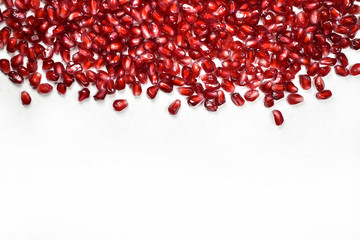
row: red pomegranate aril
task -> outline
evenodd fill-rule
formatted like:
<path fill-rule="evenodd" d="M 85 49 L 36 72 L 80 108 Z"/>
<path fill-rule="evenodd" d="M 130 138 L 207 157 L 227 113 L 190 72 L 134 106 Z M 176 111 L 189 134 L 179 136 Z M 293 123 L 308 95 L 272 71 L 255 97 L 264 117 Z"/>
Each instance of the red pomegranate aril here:
<path fill-rule="evenodd" d="M 319 75 L 323 77 L 327 76 L 331 70 L 331 67 L 327 66 L 323 67 L 322 66 L 319 70 Z"/>
<path fill-rule="evenodd" d="M 321 76 L 316 76 L 314 79 L 314 84 L 317 90 L 317 91 L 321 91 L 324 90 L 325 86 L 325 84 Z"/>
<path fill-rule="evenodd" d="M 24 79 L 20 74 L 14 71 L 12 71 L 8 73 L 9 78 L 12 82 L 16 84 L 20 84 L 23 83 Z"/>
<path fill-rule="evenodd" d="M 184 96 L 189 96 L 193 95 L 194 91 L 193 88 L 189 87 L 180 87 L 178 90 L 179 93 Z"/>
<path fill-rule="evenodd" d="M 17 49 L 17 39 L 13 37 L 11 37 L 8 41 L 6 49 L 9 53 L 14 53 Z"/>
<path fill-rule="evenodd" d="M 0 69 L 4 74 L 8 74 L 11 71 L 10 64 L 9 60 L 5 59 L 1 59 L 0 62 Z"/>
<path fill-rule="evenodd" d="M 118 99 L 120 100 L 115 100 L 113 103 L 113 107 L 115 110 L 116 111 L 121 111 L 125 109 L 127 106 L 128 108 L 128 104 L 127 100 L 123 99 Z"/>
<path fill-rule="evenodd" d="M 29 78 L 29 82 L 32 87 L 37 88 L 39 85 L 41 81 L 42 75 L 40 73 L 36 72 L 32 74 Z"/>
<path fill-rule="evenodd" d="M 301 87 L 305 90 L 309 90 L 311 87 L 311 78 L 309 76 L 305 75 L 300 75 L 299 78 Z"/>
<path fill-rule="evenodd" d="M 46 94 L 51 92 L 53 89 L 53 88 L 50 84 L 46 83 L 44 83 L 40 84 L 37 88 L 37 91 L 42 94 Z"/>
<path fill-rule="evenodd" d="M 57 81 L 59 79 L 59 75 L 58 75 L 53 71 L 48 71 L 46 74 L 46 79 L 48 79 L 50 81 Z"/>
<path fill-rule="evenodd" d="M 286 87 L 286 91 L 290 92 L 291 93 L 296 93 L 298 92 L 298 88 L 294 85 L 295 84 L 291 82 L 287 82 Z"/>
<path fill-rule="evenodd" d="M 57 86 L 57 90 L 59 94 L 64 95 L 65 94 L 67 89 L 66 85 L 62 83 L 58 83 Z"/>
<path fill-rule="evenodd" d="M 200 95 L 193 95 L 189 97 L 188 97 L 187 101 L 190 106 L 195 106 L 202 102 L 203 101 L 203 97 Z"/>
<path fill-rule="evenodd" d="M 178 99 L 174 101 L 168 108 L 169 113 L 172 115 L 176 115 L 178 112 L 181 106 L 181 101 Z"/>
<path fill-rule="evenodd" d="M 147 89 L 147 94 L 150 99 L 155 99 L 155 97 L 156 97 L 159 90 L 160 89 L 156 86 L 152 86 Z"/>
<path fill-rule="evenodd" d="M 140 82 L 136 81 L 132 84 L 132 91 L 134 96 L 140 96 L 142 92 L 142 88 Z"/>
<path fill-rule="evenodd" d="M 30 105 L 31 101 L 31 97 L 29 93 L 25 91 L 22 91 L 21 94 L 21 100 L 23 105 Z"/>
<path fill-rule="evenodd" d="M 272 95 L 268 94 L 266 94 L 264 98 L 264 106 L 268 108 L 272 108 L 270 107 L 274 106 L 274 99 Z"/>
<path fill-rule="evenodd" d="M 289 94 L 287 98 L 288 103 L 291 105 L 299 104 L 299 103 L 303 102 L 304 99 L 301 95 L 297 94 Z"/>
<path fill-rule="evenodd" d="M 245 103 L 245 101 L 239 93 L 232 93 L 231 95 L 231 99 L 236 106 L 243 106 Z"/>
<path fill-rule="evenodd" d="M 90 92 L 88 88 L 84 88 L 78 92 L 78 101 L 81 102 L 88 98 L 89 98 L 90 94 Z"/>
<path fill-rule="evenodd" d="M 335 72 L 337 75 L 345 77 L 349 75 L 350 71 L 347 68 L 340 65 L 336 65 L 335 67 L 334 65 Z"/>
<path fill-rule="evenodd" d="M 169 93 L 173 91 L 173 86 L 170 84 L 166 82 L 160 82 L 158 86 L 160 90 L 162 90 L 164 92 Z"/>
<path fill-rule="evenodd" d="M 19 54 L 17 55 L 12 58 L 11 59 L 10 64 L 11 62 L 11 67 L 14 69 L 16 69 L 23 64 L 23 56 Z"/>
<path fill-rule="evenodd" d="M 272 111 L 274 119 L 276 125 L 279 126 L 283 124 L 284 120 L 282 113 L 278 110 L 274 110 Z"/>
<path fill-rule="evenodd" d="M 205 108 L 209 111 L 212 112 L 216 112 L 218 108 L 218 106 L 213 102 L 215 101 L 210 100 L 206 100 L 204 103 Z"/>
<path fill-rule="evenodd" d="M 256 100 L 259 96 L 259 91 L 257 90 L 250 90 L 246 92 L 244 96 L 244 97 L 247 101 L 252 102 Z"/>
<path fill-rule="evenodd" d="M 358 64 L 355 64 L 351 67 L 350 72 L 351 75 L 355 76 L 360 74 L 360 63 L 356 63 Z"/>
<path fill-rule="evenodd" d="M 331 97 L 332 96 L 332 92 L 329 90 L 325 90 L 318 92 L 316 95 L 317 98 L 321 100 L 325 100 Z"/>

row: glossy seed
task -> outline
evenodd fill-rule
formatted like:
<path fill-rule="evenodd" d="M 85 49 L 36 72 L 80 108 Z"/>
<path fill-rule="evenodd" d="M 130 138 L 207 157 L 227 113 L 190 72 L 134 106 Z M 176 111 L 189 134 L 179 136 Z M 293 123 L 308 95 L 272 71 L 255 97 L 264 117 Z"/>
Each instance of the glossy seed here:
<path fill-rule="evenodd" d="M 172 115 L 176 115 L 178 112 L 181 106 L 181 101 L 178 99 L 176 100 L 172 103 L 171 104 L 168 108 L 169 113 Z"/>
<path fill-rule="evenodd" d="M 274 110 L 272 111 L 274 119 L 276 125 L 279 126 L 283 124 L 284 120 L 282 113 L 278 110 Z"/>
<path fill-rule="evenodd" d="M 21 100 L 23 105 L 30 105 L 31 101 L 31 97 L 28 92 L 24 91 L 22 91 L 21 94 Z"/>
<path fill-rule="evenodd" d="M 321 100 L 324 100 L 330 98 L 332 96 L 332 92 L 329 90 L 325 90 L 318 92 L 316 95 L 317 98 Z"/>
<path fill-rule="evenodd" d="M 116 100 L 113 102 L 113 106 L 115 110 L 116 111 L 121 111 L 127 107 L 128 105 L 128 104 L 127 100 L 123 99 L 118 99 L 120 100 Z"/>

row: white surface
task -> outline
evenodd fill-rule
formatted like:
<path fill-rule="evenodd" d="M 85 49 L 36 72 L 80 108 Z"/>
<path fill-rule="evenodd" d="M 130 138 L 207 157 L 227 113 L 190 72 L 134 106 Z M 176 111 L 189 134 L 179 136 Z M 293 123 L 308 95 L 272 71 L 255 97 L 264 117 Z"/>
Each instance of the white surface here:
<path fill-rule="evenodd" d="M 0 146 L 1 151 L 0 168 L 0 240 L 122 239 L 193 240 L 241 239 L 252 240 L 268 239 L 285 240 L 339 240 L 360 240 L 360 93 L 360 81 L 358 77 L 341 78 L 334 76 L 325 79 L 327 87 L 333 91 L 333 98 L 327 101 L 319 101 L 314 98 L 315 91 L 304 92 L 305 102 L 297 106 L 288 106 L 284 99 L 276 106 L 284 113 L 285 123 L 280 129 L 274 125 L 270 109 L 263 108 L 261 100 L 238 109 L 229 101 L 216 113 L 210 113 L 202 108 L 189 108 L 184 100 L 178 116 L 174 117 L 167 114 L 167 106 L 178 96 L 161 93 L 155 101 L 148 100 L 146 94 L 135 100 L 128 89 L 115 98 L 128 98 L 130 108 L 118 114 L 112 108 L 113 96 L 103 102 L 87 101 L 81 104 L 77 102 L 77 87 L 72 88 L 64 97 L 55 92 L 45 97 L 37 94 L 25 84 L 21 87 L 13 85 L 1 74 L 0 89 Z M 28 89 L 33 99 L 31 107 L 23 107 L 20 102 L 20 91 Z"/>

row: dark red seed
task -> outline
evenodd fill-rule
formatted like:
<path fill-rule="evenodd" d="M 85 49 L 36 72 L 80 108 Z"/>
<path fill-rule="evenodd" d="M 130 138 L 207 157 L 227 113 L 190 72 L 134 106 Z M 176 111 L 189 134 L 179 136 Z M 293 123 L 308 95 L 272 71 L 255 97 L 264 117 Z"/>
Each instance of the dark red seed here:
<path fill-rule="evenodd" d="M 335 67 L 334 65 L 335 72 L 337 75 L 345 77 L 349 75 L 350 71 L 345 67 L 340 65 L 336 65 Z"/>
<path fill-rule="evenodd" d="M 274 106 L 274 99 L 272 95 L 268 94 L 266 96 L 265 94 L 264 101 L 264 106 L 268 108 L 272 108 L 270 107 Z"/>
<path fill-rule="evenodd" d="M 332 96 L 332 92 L 329 90 L 325 90 L 318 92 L 316 95 L 317 98 L 321 100 L 324 100 L 330 98 Z"/>
<path fill-rule="evenodd" d="M 142 88 L 140 82 L 136 81 L 132 84 L 132 91 L 134 96 L 140 96 L 142 92 Z"/>
<path fill-rule="evenodd" d="M 215 101 L 210 100 L 206 100 L 204 103 L 205 108 L 209 111 L 212 112 L 216 112 L 218 108 L 218 106 L 213 102 Z"/>
<path fill-rule="evenodd" d="M 301 95 L 297 94 L 289 94 L 287 98 L 287 100 L 289 104 L 293 105 L 303 102 L 304 98 Z"/>
<path fill-rule="evenodd" d="M 17 84 L 21 84 L 24 80 L 24 78 L 18 73 L 14 71 L 12 71 L 8 73 L 9 78 L 13 83 Z"/>
<path fill-rule="evenodd" d="M 241 96 L 239 93 L 232 93 L 231 95 L 231 99 L 236 106 L 243 106 L 245 102 L 245 101 Z"/>
<path fill-rule="evenodd" d="M 187 101 L 190 106 L 195 106 L 202 102 L 203 101 L 203 97 L 200 95 L 194 95 L 189 97 L 188 97 Z"/>
<path fill-rule="evenodd" d="M 24 91 L 22 91 L 21 94 L 21 100 L 23 105 L 30 105 L 31 101 L 31 97 L 28 92 Z"/>
<path fill-rule="evenodd" d="M 257 90 L 250 90 L 246 92 L 244 96 L 244 98 L 248 101 L 252 102 L 256 100 L 259 96 L 259 91 Z"/>
<path fill-rule="evenodd" d="M 301 87 L 305 90 L 309 90 L 311 87 L 311 80 L 309 76 L 305 75 L 300 75 L 299 78 Z"/>
<path fill-rule="evenodd" d="M 30 85 L 35 88 L 37 88 L 39 85 L 41 81 L 42 75 L 40 73 L 36 72 L 32 74 L 29 78 Z"/>
<path fill-rule="evenodd" d="M 121 111 L 127 107 L 128 105 L 128 104 L 127 100 L 123 99 L 118 99 L 120 100 L 116 100 L 113 102 L 113 106 L 115 110 L 116 111 Z"/>
<path fill-rule="evenodd" d="M 356 63 L 358 64 L 354 64 L 351 68 L 350 71 L 351 75 L 355 76 L 360 74 L 360 63 Z"/>
<path fill-rule="evenodd" d="M 279 126 L 283 124 L 284 120 L 282 113 L 278 110 L 274 110 L 272 111 L 274 119 L 276 125 Z"/>
<path fill-rule="evenodd" d="M 173 115 L 176 115 L 178 112 L 181 106 L 181 101 L 178 99 L 174 101 L 168 108 L 169 113 Z"/>
<path fill-rule="evenodd" d="M 314 79 L 314 84 L 317 90 L 320 91 L 324 90 L 325 86 L 325 84 L 321 76 L 316 76 Z"/>
<path fill-rule="evenodd" d="M 0 69 L 4 74 L 8 74 L 11 71 L 10 64 L 9 60 L 5 59 L 1 59 L 0 62 Z"/>
<path fill-rule="evenodd" d="M 90 94 L 90 92 L 88 88 L 84 88 L 78 92 L 78 101 L 81 102 L 88 98 L 89 98 Z"/>
<path fill-rule="evenodd" d="M 152 86 L 147 89 L 147 94 L 150 99 L 154 99 L 156 96 L 158 92 L 159 88 L 156 86 Z"/>
<path fill-rule="evenodd" d="M 67 89 L 66 85 L 62 83 L 58 83 L 57 86 L 57 90 L 59 94 L 64 95 L 65 94 Z"/>
<path fill-rule="evenodd" d="M 46 94 L 51 92 L 53 89 L 53 88 L 50 84 L 46 83 L 44 83 L 40 84 L 37 88 L 37 91 L 42 94 Z"/>

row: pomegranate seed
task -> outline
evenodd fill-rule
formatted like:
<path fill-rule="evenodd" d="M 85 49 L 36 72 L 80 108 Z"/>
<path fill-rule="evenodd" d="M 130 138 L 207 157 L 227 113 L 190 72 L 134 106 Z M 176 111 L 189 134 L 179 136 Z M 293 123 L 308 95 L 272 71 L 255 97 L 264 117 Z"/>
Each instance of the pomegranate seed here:
<path fill-rule="evenodd" d="M 231 95 L 231 99 L 236 106 L 243 106 L 245 102 L 245 101 L 241 96 L 239 93 L 232 93 Z"/>
<path fill-rule="evenodd" d="M 335 72 L 337 75 L 345 77 L 349 75 L 350 71 L 345 67 L 340 65 L 336 65 L 335 67 L 334 65 Z"/>
<path fill-rule="evenodd" d="M 244 96 L 244 98 L 248 101 L 252 102 L 256 100 L 259 96 L 259 91 L 257 90 L 250 90 L 246 92 Z"/>
<path fill-rule="evenodd" d="M 289 104 L 293 105 L 303 102 L 304 99 L 301 95 L 297 94 L 289 94 L 287 98 L 287 100 L 289 103 Z"/>
<path fill-rule="evenodd" d="M 134 96 L 140 96 L 142 92 L 142 88 L 140 82 L 137 81 L 133 83 L 132 86 L 132 91 Z"/>
<path fill-rule="evenodd" d="M 28 92 L 24 91 L 22 91 L 21 94 L 21 100 L 23 105 L 30 105 L 31 101 L 31 97 Z"/>
<path fill-rule="evenodd" d="M 10 68 L 10 64 L 9 60 L 5 59 L 1 59 L 0 62 L 0 69 L 4 74 L 8 74 L 11 70 Z"/>
<path fill-rule="evenodd" d="M 64 95 L 66 92 L 67 88 L 65 84 L 61 83 L 60 83 L 58 84 L 57 85 L 57 90 L 59 94 Z"/>
<path fill-rule="evenodd" d="M 321 100 L 324 100 L 330 98 L 332 96 L 332 92 L 329 90 L 325 90 L 318 92 L 316 95 L 317 98 Z"/>
<path fill-rule="evenodd" d="M 301 87 L 305 90 L 309 90 L 311 87 L 311 80 L 309 76 L 305 75 L 300 75 L 299 78 Z"/>
<path fill-rule="evenodd" d="M 128 104 L 127 100 L 123 99 L 118 99 L 120 100 L 116 100 L 113 102 L 113 106 L 115 110 L 116 111 L 121 111 L 127 107 L 128 105 Z"/>
<path fill-rule="evenodd" d="M 51 92 L 53 89 L 53 88 L 50 84 L 46 83 L 42 83 L 44 84 L 40 84 L 37 88 L 37 91 L 42 94 L 46 94 Z"/>
<path fill-rule="evenodd" d="M 282 113 L 278 110 L 274 110 L 272 111 L 275 122 L 276 125 L 279 126 L 283 124 L 284 120 Z"/>
<path fill-rule="evenodd" d="M 39 85 L 40 84 L 42 75 L 40 73 L 36 72 L 30 76 L 29 79 L 30 84 L 32 87 L 37 88 Z"/>
<path fill-rule="evenodd" d="M 350 71 L 351 75 L 355 76 L 360 74 L 360 64 L 358 63 L 359 64 L 355 64 L 351 67 Z"/>
<path fill-rule="evenodd" d="M 324 90 L 325 86 L 325 84 L 321 76 L 316 76 L 314 79 L 314 83 L 317 90 L 320 91 Z"/>
<path fill-rule="evenodd" d="M 268 94 L 266 96 L 265 94 L 264 101 L 264 106 L 268 108 L 272 108 L 270 107 L 274 106 L 274 99 L 272 95 Z"/>
<path fill-rule="evenodd" d="M 177 114 L 179 110 L 181 105 L 181 101 L 178 99 L 174 101 L 168 108 L 168 110 L 170 114 L 175 115 Z"/>
<path fill-rule="evenodd" d="M 154 99 L 156 96 L 158 92 L 159 88 L 156 86 L 152 86 L 147 89 L 147 94 L 150 99 Z"/>
<path fill-rule="evenodd" d="M 78 101 L 81 102 L 88 98 L 89 98 L 90 94 L 90 92 L 88 88 L 85 88 L 81 90 L 78 92 Z"/>
<path fill-rule="evenodd" d="M 14 71 L 12 71 L 8 73 L 9 78 L 13 83 L 17 84 L 21 84 L 24 80 L 24 78 L 18 73 Z"/>
<path fill-rule="evenodd" d="M 203 97 L 200 95 L 195 95 L 188 97 L 188 101 L 187 101 L 190 106 L 195 106 L 199 104 L 203 101 Z"/>

